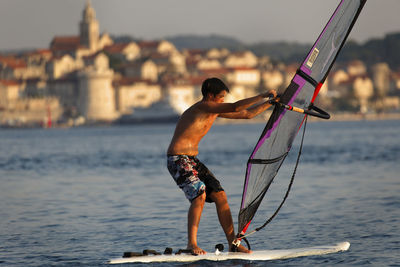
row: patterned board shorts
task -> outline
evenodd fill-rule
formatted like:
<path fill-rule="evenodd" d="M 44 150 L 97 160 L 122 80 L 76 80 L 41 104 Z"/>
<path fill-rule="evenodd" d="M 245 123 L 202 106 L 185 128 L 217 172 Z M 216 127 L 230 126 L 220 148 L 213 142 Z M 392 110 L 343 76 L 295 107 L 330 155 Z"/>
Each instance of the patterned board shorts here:
<path fill-rule="evenodd" d="M 198 196 L 205 192 L 206 192 L 206 202 L 213 202 L 209 196 L 212 191 L 216 192 L 223 191 L 223 189 L 220 184 L 220 183 L 204 164 L 199 161 L 195 156 L 179 155 L 168 155 L 167 162 L 168 169 L 171 175 L 177 184 L 184 192 L 187 199 L 191 202 Z"/>

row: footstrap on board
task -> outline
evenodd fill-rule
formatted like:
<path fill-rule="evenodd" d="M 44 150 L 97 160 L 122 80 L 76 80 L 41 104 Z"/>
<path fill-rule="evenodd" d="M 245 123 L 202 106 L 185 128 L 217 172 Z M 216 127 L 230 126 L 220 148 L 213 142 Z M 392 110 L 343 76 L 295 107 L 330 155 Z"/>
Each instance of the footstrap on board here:
<path fill-rule="evenodd" d="M 124 252 L 123 254 L 123 258 L 127 258 L 136 257 L 144 256 L 144 254 L 140 252 Z"/>
<path fill-rule="evenodd" d="M 163 254 L 166 255 L 171 255 L 173 253 L 173 249 L 169 247 L 165 248 L 165 249 Z"/>
<path fill-rule="evenodd" d="M 192 249 L 180 249 L 174 254 L 178 255 L 183 254 L 190 254 L 195 256 L 199 255 L 195 253 L 194 252 Z"/>
<path fill-rule="evenodd" d="M 143 256 L 154 255 L 160 255 L 162 254 L 154 250 L 148 249 L 146 249 L 141 252 L 124 252 L 123 254 L 123 258 L 139 257 Z M 167 254 L 169 253 L 165 253 L 169 251 L 168 249 L 170 249 L 171 251 L 171 253 L 168 254 L 171 254 L 172 254 L 172 248 L 166 248 L 164 254 Z"/>

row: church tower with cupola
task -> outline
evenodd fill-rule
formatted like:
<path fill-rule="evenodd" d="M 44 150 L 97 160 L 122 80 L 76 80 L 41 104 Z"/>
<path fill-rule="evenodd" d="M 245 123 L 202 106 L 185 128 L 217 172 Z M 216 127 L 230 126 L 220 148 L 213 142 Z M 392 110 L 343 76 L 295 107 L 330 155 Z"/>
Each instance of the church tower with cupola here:
<path fill-rule="evenodd" d="M 87 0 L 85 9 L 83 11 L 82 16 L 82 20 L 80 23 L 80 44 L 87 47 L 91 52 L 94 52 L 98 50 L 99 42 L 99 23 L 96 19 L 96 16 L 95 11 L 91 5 L 91 4 L 90 0 Z"/>

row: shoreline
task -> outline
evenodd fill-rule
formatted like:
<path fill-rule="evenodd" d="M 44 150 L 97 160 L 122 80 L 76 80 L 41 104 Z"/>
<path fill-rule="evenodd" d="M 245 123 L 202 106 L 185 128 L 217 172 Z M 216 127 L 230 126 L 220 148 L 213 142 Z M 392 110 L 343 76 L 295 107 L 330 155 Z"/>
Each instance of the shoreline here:
<path fill-rule="evenodd" d="M 332 112 L 331 117 L 328 121 L 366 121 L 387 120 L 400 120 L 400 113 L 382 113 L 378 114 L 378 113 L 365 114 L 343 113 L 333 113 Z M 312 119 L 309 121 L 325 121 L 323 119 L 308 117 Z"/>
<path fill-rule="evenodd" d="M 373 114 L 375 113 L 367 114 L 343 113 L 331 113 L 331 118 L 327 120 L 309 116 L 309 122 L 315 122 L 334 121 L 336 122 L 345 121 L 349 122 L 354 121 L 366 121 L 389 120 L 400 120 L 400 113 L 387 113 Z M 84 124 L 77 126 L 70 126 L 63 124 L 53 124 L 51 128 L 60 129 L 82 127 L 98 127 L 107 125 L 108 126 L 115 126 L 122 125 L 126 126 L 131 125 L 162 124 L 166 124 L 166 122 L 161 122 L 154 121 L 150 122 L 131 123 L 123 124 L 119 124 L 111 122 L 107 123 L 94 123 Z M 271 112 L 268 112 L 255 118 L 247 120 L 243 119 L 237 120 L 218 118 L 214 124 L 246 124 L 261 123 L 265 122 L 269 119 Z M 35 125 L 0 125 L 0 129 L 44 129 L 47 127 L 42 127 L 37 124 Z M 170 122 L 171 124 L 175 124 L 175 122 Z"/>
<path fill-rule="evenodd" d="M 327 120 L 309 116 L 308 122 L 326 122 L 333 121 L 337 122 L 344 121 L 366 121 L 389 120 L 400 120 L 400 113 L 393 113 L 367 114 L 345 113 L 330 113 L 331 117 Z M 266 119 L 269 119 L 271 112 L 269 112 L 264 115 L 259 115 L 261 116 L 248 120 L 244 120 L 218 119 L 217 124 L 240 124 L 259 123 L 266 122 Z"/>

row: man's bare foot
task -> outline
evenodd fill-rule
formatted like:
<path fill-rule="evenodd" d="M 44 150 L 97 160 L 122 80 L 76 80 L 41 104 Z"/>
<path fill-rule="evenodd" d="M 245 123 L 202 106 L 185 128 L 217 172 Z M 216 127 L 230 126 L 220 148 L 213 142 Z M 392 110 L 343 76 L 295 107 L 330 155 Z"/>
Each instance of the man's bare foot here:
<path fill-rule="evenodd" d="M 187 248 L 187 249 L 192 251 L 195 254 L 202 255 L 206 254 L 206 251 L 205 251 L 196 245 L 190 246 L 192 245 L 188 245 Z"/>
<path fill-rule="evenodd" d="M 247 248 L 242 245 L 240 245 L 237 247 L 237 251 L 236 252 L 248 253 L 252 253 L 252 251 L 247 249 Z"/>

